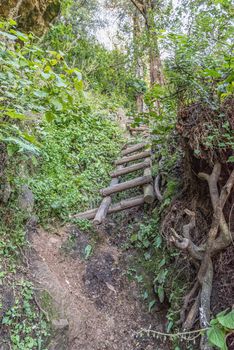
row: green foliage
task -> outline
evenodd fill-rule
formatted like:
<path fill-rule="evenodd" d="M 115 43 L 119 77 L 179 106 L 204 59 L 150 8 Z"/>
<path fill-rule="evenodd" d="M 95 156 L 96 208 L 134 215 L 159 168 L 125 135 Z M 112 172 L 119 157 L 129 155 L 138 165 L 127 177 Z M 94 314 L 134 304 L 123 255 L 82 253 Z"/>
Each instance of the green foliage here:
<path fill-rule="evenodd" d="M 46 348 L 44 340 L 49 336 L 47 322 L 45 321 L 43 316 L 38 315 L 38 311 L 33 303 L 33 288 L 31 283 L 27 281 L 22 280 L 17 286 L 17 293 L 20 297 L 20 299 L 16 298 L 14 304 L 5 314 L 2 320 L 2 327 L 9 332 L 9 335 L 11 343 L 11 348 L 15 350 L 23 350 L 38 349 L 45 350 Z"/>
<path fill-rule="evenodd" d="M 72 114 L 74 109 L 73 107 L 77 104 L 81 95 L 82 85 L 81 74 L 76 68 L 70 69 L 63 58 L 63 54 L 53 51 L 47 51 L 46 53 L 36 45 L 32 43 L 32 35 L 27 35 L 17 31 L 11 27 L 15 25 L 15 22 L 9 24 L 1 22 L 2 36 L 7 38 L 7 40 L 2 40 L 0 46 L 0 58 L 1 62 L 0 83 L 2 87 L 2 93 L 0 101 L 0 113 L 1 123 L 0 140 L 9 144 L 14 145 L 10 153 L 14 151 L 25 151 L 29 153 L 38 153 L 39 146 L 32 132 L 32 126 L 36 126 L 43 119 L 50 121 L 65 111 Z"/>
<path fill-rule="evenodd" d="M 177 269 L 173 262 L 178 254 L 178 252 L 168 248 L 160 232 L 160 219 L 159 212 L 155 211 L 151 219 L 145 219 L 131 234 L 130 239 L 130 245 L 136 248 L 139 254 L 140 258 L 139 260 L 134 262 L 134 266 L 131 270 L 131 274 L 138 283 L 141 283 L 141 287 L 143 290 L 143 299 L 148 302 L 149 311 L 153 311 L 153 310 L 156 303 L 155 294 L 160 302 L 163 303 L 167 297 L 171 306 L 168 310 L 167 316 L 168 322 L 168 328 L 167 330 L 169 333 L 177 319 L 180 309 L 179 301 L 182 297 L 185 286 L 185 282 L 183 273 L 176 273 Z"/>
<path fill-rule="evenodd" d="M 109 178 L 108 172 L 111 170 L 111 161 L 116 158 L 121 140 L 121 136 L 116 125 L 98 112 L 94 113 L 87 104 L 82 104 L 72 112 L 77 114 L 72 118 L 71 114 L 67 114 L 63 113 L 61 117 L 50 123 L 43 124 L 43 132 L 41 136 L 40 141 L 43 145 L 41 149 L 41 156 L 38 162 L 39 172 L 32 177 L 29 182 L 34 193 L 40 210 L 39 214 L 41 218 L 46 218 L 58 215 L 64 219 L 68 217 L 68 214 L 76 211 L 79 212 L 94 205 L 100 201 L 99 189 L 106 184 Z"/>
<path fill-rule="evenodd" d="M 71 66 L 76 66 L 80 67 L 84 77 L 86 87 L 105 95 L 111 97 L 111 103 L 121 106 L 131 107 L 134 100 L 134 95 L 136 90 L 144 91 L 145 87 L 144 82 L 135 80 L 134 76 L 133 69 L 129 63 L 128 55 L 117 49 L 113 50 L 108 50 L 101 45 L 95 38 L 86 35 L 82 32 L 79 33 L 79 38 L 77 41 L 77 32 L 79 29 L 79 23 L 70 21 L 71 13 L 68 12 L 67 17 L 68 23 L 58 23 L 49 31 L 43 42 L 44 47 L 48 50 L 53 49 L 64 52 L 64 57 Z M 89 27 L 88 21 L 85 28 Z M 132 86 L 134 81 L 136 86 Z"/>
<path fill-rule="evenodd" d="M 226 339 L 227 334 L 234 330 L 234 311 L 227 312 L 227 310 L 217 314 L 215 318 L 211 320 L 209 329 L 208 329 L 207 333 L 208 339 L 211 345 L 215 346 L 217 349 L 226 350 L 227 350 Z"/>
<path fill-rule="evenodd" d="M 32 42 L 32 37 L 16 31 L 10 27 L 16 23 L 9 24 L 2 23 L 2 32 L 6 34 L 8 39 L 14 43 L 15 47 L 11 49 L 7 42 L 2 41 L 0 55 L 2 62 L 2 69 L 0 73 L 0 80 L 4 88 L 1 100 L 1 117 L 4 121 L 0 133 L 0 139 L 7 144 L 8 155 L 13 159 L 13 155 L 20 152 L 30 155 L 34 170 L 39 169 L 39 173 L 27 180 L 34 192 L 40 209 L 40 218 L 52 215 L 59 215 L 64 218 L 71 212 L 75 210 L 79 211 L 92 205 L 94 198 L 98 201 L 97 192 L 106 183 L 108 172 L 111 168 L 111 161 L 116 157 L 121 140 L 121 136 L 117 125 L 108 118 L 108 111 L 100 111 L 96 101 L 92 102 L 92 97 L 85 98 L 82 89 L 83 85 L 81 73 L 77 68 L 70 68 L 65 61 L 63 53 L 50 50 L 44 51 Z M 12 181 L 18 186 L 26 179 L 16 178 Z M 23 44 L 19 44 L 17 40 L 23 40 Z"/>

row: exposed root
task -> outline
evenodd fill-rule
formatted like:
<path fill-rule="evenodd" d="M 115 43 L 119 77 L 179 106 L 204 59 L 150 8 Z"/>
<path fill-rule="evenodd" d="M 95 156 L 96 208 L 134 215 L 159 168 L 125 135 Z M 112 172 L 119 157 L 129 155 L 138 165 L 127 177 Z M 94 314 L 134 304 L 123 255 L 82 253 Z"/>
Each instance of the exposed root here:
<path fill-rule="evenodd" d="M 163 199 L 163 197 L 160 190 L 160 182 L 161 176 L 162 175 L 158 174 L 155 179 L 154 186 L 156 198 L 161 202 Z"/>
<path fill-rule="evenodd" d="M 190 217 L 190 222 L 186 225 L 183 226 L 182 233 L 180 236 L 172 227 L 172 233 L 171 240 L 177 248 L 187 252 L 200 266 L 197 276 L 197 281 L 190 292 L 185 298 L 183 307 L 181 312 L 179 324 L 183 323 L 183 329 L 191 329 L 195 323 L 199 309 L 200 327 L 205 328 L 209 326 L 210 318 L 210 303 L 213 280 L 213 264 L 212 259 L 214 255 L 228 247 L 231 243 L 233 238 L 233 233 L 229 229 L 230 225 L 227 224 L 223 211 L 226 202 L 231 192 L 234 182 L 234 169 L 231 173 L 226 183 L 222 188 L 219 195 L 218 183 L 221 172 L 221 167 L 220 163 L 216 163 L 211 174 L 199 173 L 199 177 L 206 180 L 208 184 L 213 210 L 213 217 L 210 229 L 208 233 L 206 243 L 204 244 L 197 245 L 192 241 L 191 232 L 195 227 L 195 213 L 185 209 L 186 214 Z M 211 348 L 208 344 L 206 335 L 201 336 L 200 350 L 210 350 Z M 185 314 L 191 301 L 198 289 L 200 289 L 191 308 L 187 315 L 185 320 Z"/>
<path fill-rule="evenodd" d="M 198 313 L 199 309 L 200 299 L 200 295 L 201 293 L 199 292 L 191 308 L 183 325 L 183 329 L 187 330 L 191 330 L 197 318 Z"/>
<path fill-rule="evenodd" d="M 180 318 L 178 322 L 177 321 L 177 325 L 184 324 L 184 323 L 185 321 L 185 314 L 191 301 L 199 287 L 199 284 L 197 280 L 193 287 L 190 291 L 185 297 L 184 299 L 184 303 L 180 313 Z M 186 328 L 185 325 L 182 327 L 185 328 Z"/>

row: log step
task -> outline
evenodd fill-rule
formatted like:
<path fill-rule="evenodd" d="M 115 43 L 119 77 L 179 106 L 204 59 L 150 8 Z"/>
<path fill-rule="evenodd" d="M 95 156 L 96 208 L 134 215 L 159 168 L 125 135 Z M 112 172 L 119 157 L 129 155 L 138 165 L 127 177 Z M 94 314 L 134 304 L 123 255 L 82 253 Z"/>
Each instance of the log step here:
<path fill-rule="evenodd" d="M 135 171 L 149 167 L 151 163 L 151 160 L 149 159 L 145 159 L 143 162 L 129 166 L 125 168 L 123 168 L 119 170 L 117 170 L 110 174 L 111 177 L 113 178 L 127 174 L 131 173 Z"/>
<path fill-rule="evenodd" d="M 108 214 L 114 213 L 120 211 L 127 209 L 144 204 L 144 196 L 140 195 L 142 196 L 137 196 L 129 199 L 123 200 L 120 202 L 116 204 L 110 206 L 108 210 Z M 72 218 L 81 219 L 94 219 L 95 216 L 98 210 L 98 208 L 94 208 L 85 212 L 76 214 L 72 216 Z"/>
<path fill-rule="evenodd" d="M 149 129 L 149 127 L 147 126 L 141 126 L 139 127 L 129 127 L 129 131 L 132 132 L 139 132 L 148 131 Z"/>
<path fill-rule="evenodd" d="M 143 187 L 144 193 L 144 201 L 149 204 L 151 204 L 153 203 L 155 199 L 155 195 L 154 188 L 151 182 Z M 144 176 L 150 176 L 152 175 L 151 168 L 149 167 L 144 170 Z"/>
<path fill-rule="evenodd" d="M 94 224 L 101 224 L 102 222 L 105 218 L 107 214 L 112 201 L 112 199 L 109 195 L 102 200 L 102 201 L 98 209 L 94 219 Z M 111 187 L 118 184 L 119 183 L 119 179 L 118 176 L 116 176 L 111 180 L 110 184 L 110 188 Z M 119 165 L 116 171 L 120 171 L 123 167 L 122 165 Z"/>
<path fill-rule="evenodd" d="M 128 154 L 129 154 L 142 149 L 143 148 L 147 146 L 147 143 L 139 143 L 141 144 L 137 144 L 129 147 L 122 151 L 122 155 L 125 156 Z"/>
<path fill-rule="evenodd" d="M 124 164 L 132 161 L 141 159 L 146 158 L 151 156 L 151 151 L 143 151 L 145 152 L 141 152 L 135 155 L 134 155 L 127 157 L 123 157 L 123 158 L 116 161 L 115 164 L 118 165 Z"/>
<path fill-rule="evenodd" d="M 101 190 L 100 192 L 102 195 L 103 196 L 108 196 L 114 193 L 119 192 L 132 188 L 144 185 L 151 182 L 153 180 L 151 175 L 147 176 L 144 176 L 136 178 L 135 179 L 124 182 L 110 187 L 110 186 Z"/>

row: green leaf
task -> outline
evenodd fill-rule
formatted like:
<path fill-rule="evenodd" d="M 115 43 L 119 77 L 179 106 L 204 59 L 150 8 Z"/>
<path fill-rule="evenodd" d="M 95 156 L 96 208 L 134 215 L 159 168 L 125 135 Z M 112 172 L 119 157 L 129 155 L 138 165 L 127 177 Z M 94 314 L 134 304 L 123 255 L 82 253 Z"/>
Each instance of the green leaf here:
<path fill-rule="evenodd" d="M 29 40 L 29 39 L 27 35 L 19 31 L 18 31 L 11 29 L 10 32 L 17 36 L 18 39 L 24 42 L 30 41 Z"/>
<path fill-rule="evenodd" d="M 56 86 L 59 87 L 67 87 L 67 85 L 63 79 L 61 77 L 57 76 L 56 79 Z"/>
<path fill-rule="evenodd" d="M 230 156 L 228 159 L 228 162 L 233 163 L 234 163 L 234 156 Z"/>
<path fill-rule="evenodd" d="M 229 329 L 233 329 L 234 331 L 234 311 L 229 312 L 228 314 L 224 315 L 220 315 L 220 317 L 218 314 L 217 318 L 220 324 L 224 327 Z"/>
<path fill-rule="evenodd" d="M 136 242 L 138 239 L 138 235 L 136 234 L 132 234 L 134 235 L 131 235 L 130 239 L 131 243 Z"/>
<path fill-rule="evenodd" d="M 151 300 L 153 301 L 149 302 L 148 309 L 149 313 L 151 311 L 156 302 L 155 300 Z"/>
<path fill-rule="evenodd" d="M 17 119 L 24 120 L 26 119 L 26 116 L 24 114 L 20 113 L 17 112 L 12 110 L 12 111 L 9 110 L 4 113 L 9 117 L 13 119 Z"/>
<path fill-rule="evenodd" d="M 91 245 L 87 245 L 85 248 L 85 259 L 88 259 L 90 256 L 92 252 L 92 246 Z"/>
<path fill-rule="evenodd" d="M 48 96 L 48 93 L 44 91 L 38 90 L 36 90 L 33 92 L 34 96 L 38 97 L 43 98 Z"/>
<path fill-rule="evenodd" d="M 225 340 L 225 335 L 226 337 L 225 331 L 218 326 L 212 326 L 207 332 L 208 339 L 211 345 L 217 346 L 219 349 L 223 350 L 227 350 L 227 348 Z"/>
<path fill-rule="evenodd" d="M 63 110 L 63 106 L 61 102 L 57 99 L 56 98 L 52 98 L 50 101 L 50 102 L 54 107 L 57 111 L 61 111 Z"/>
<path fill-rule="evenodd" d="M 159 286 L 157 291 L 160 302 L 163 303 L 165 297 L 164 288 L 161 286 Z"/>
<path fill-rule="evenodd" d="M 10 33 L 0 31 L 0 36 L 3 36 L 7 38 L 8 39 L 15 41 L 17 38 L 15 35 L 9 34 Z"/>
<path fill-rule="evenodd" d="M 51 74 L 49 73 L 41 72 L 41 76 L 45 79 L 48 80 L 51 76 Z"/>
<path fill-rule="evenodd" d="M 45 117 L 48 122 L 52 122 L 55 118 L 55 114 L 51 111 L 47 111 L 45 114 Z"/>

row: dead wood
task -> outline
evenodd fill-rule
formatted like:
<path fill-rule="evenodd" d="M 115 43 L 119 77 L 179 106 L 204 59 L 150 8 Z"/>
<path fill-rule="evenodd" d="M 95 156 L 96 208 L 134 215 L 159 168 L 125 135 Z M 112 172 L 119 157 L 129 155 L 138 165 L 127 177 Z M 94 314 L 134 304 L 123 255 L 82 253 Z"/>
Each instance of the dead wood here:
<path fill-rule="evenodd" d="M 151 151 L 143 151 L 145 152 L 141 152 L 135 155 L 130 156 L 128 157 L 124 157 L 121 159 L 116 161 L 115 163 L 116 165 L 120 165 L 133 161 L 149 157 L 151 156 Z"/>
<path fill-rule="evenodd" d="M 111 204 L 112 200 L 110 196 L 108 196 L 102 200 L 100 207 L 98 209 L 93 222 L 97 225 L 101 224 L 105 218 L 108 212 L 108 210 Z M 111 180 L 110 187 L 111 187 L 118 184 L 119 183 L 119 179 L 120 178 L 116 177 Z M 117 167 L 118 172 L 119 171 L 124 167 L 121 165 Z"/>
<path fill-rule="evenodd" d="M 121 169 L 122 170 L 117 170 L 110 174 L 111 177 L 116 177 L 127 174 L 131 173 L 138 170 L 143 169 L 150 166 L 151 164 L 151 163 L 150 159 L 145 159 L 143 162 L 126 167 Z"/>
<path fill-rule="evenodd" d="M 133 188 L 147 184 L 151 182 L 152 182 L 152 176 L 150 175 L 146 176 L 145 176 L 134 178 L 136 179 L 131 180 L 109 187 L 102 189 L 100 192 L 102 196 L 108 196 L 114 193 L 115 193 L 127 190 L 128 189 Z"/>
<path fill-rule="evenodd" d="M 143 187 L 144 193 L 144 201 L 149 204 L 152 204 L 154 202 L 155 196 L 154 189 L 152 183 L 149 183 Z M 152 176 L 151 168 L 149 167 L 144 170 L 144 176 Z"/>
<path fill-rule="evenodd" d="M 134 127 L 136 128 L 130 127 L 129 130 L 131 132 L 137 132 L 148 131 L 149 129 L 149 127 L 147 126 L 141 126 L 139 127 Z"/>
<path fill-rule="evenodd" d="M 141 144 L 137 144 L 130 147 L 122 151 L 122 155 L 125 156 L 129 154 L 142 149 L 146 147 L 147 145 L 147 143 L 139 143 Z"/>
<path fill-rule="evenodd" d="M 127 209 L 144 204 L 144 199 L 143 195 L 138 196 L 134 197 L 133 197 L 129 199 L 123 200 L 120 202 L 116 204 L 112 204 L 109 208 L 108 210 L 108 214 L 114 213 L 120 211 Z M 97 212 L 98 208 L 94 208 L 85 212 L 76 214 L 70 217 L 77 219 L 94 219 L 95 216 Z"/>

